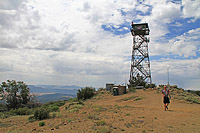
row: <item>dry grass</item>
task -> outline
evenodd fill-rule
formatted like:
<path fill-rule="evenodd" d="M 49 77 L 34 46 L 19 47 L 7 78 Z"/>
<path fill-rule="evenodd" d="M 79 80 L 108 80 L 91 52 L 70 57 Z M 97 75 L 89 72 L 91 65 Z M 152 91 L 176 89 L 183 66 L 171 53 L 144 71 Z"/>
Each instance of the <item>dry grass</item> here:
<path fill-rule="evenodd" d="M 200 132 L 200 118 L 199 104 L 189 104 L 192 103 L 197 103 L 195 98 L 199 100 L 198 97 L 194 97 L 188 93 L 186 93 L 181 90 L 171 90 L 173 97 L 168 111 L 163 111 L 162 97 L 160 93 L 161 88 L 156 90 L 138 90 L 134 93 L 128 93 L 124 95 L 118 96 L 112 96 L 109 92 L 103 91 L 99 91 L 97 95 L 93 98 L 89 100 L 86 100 L 83 104 L 79 104 L 76 99 L 72 99 L 63 106 L 60 107 L 60 112 L 55 112 L 54 118 L 48 119 L 42 121 L 46 124 L 40 127 L 38 124 L 41 121 L 29 122 L 28 119 L 29 116 L 18 116 L 2 119 L 1 118 L 0 125 L 0 133 L 9 132 L 17 132 L 21 133 L 32 132 L 45 132 L 47 133 L 52 131 L 61 133 L 70 132 L 94 132 L 99 133 L 122 132 L 179 132 Z"/>

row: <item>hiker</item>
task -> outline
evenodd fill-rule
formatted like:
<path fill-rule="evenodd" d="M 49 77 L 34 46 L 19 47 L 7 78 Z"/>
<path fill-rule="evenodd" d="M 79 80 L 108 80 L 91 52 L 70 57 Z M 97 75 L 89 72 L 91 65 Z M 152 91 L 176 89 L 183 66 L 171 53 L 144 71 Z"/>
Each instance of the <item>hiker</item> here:
<path fill-rule="evenodd" d="M 170 96 L 168 88 L 167 90 L 165 85 L 163 90 L 162 91 L 163 98 L 164 108 L 165 112 L 167 108 L 168 110 L 168 106 L 170 102 L 169 97 Z"/>

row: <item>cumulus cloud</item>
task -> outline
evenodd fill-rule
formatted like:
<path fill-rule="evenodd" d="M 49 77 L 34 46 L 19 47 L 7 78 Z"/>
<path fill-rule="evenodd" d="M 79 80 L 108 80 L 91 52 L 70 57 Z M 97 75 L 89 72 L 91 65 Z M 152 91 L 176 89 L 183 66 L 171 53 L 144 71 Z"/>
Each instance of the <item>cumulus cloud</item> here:
<path fill-rule="evenodd" d="M 192 18 L 192 21 L 195 21 L 200 18 L 200 4 L 199 0 L 184 0 L 182 1 L 183 11 L 183 17 L 186 18 Z"/>
<path fill-rule="evenodd" d="M 181 23 L 175 22 L 176 19 L 192 17 L 196 20 L 198 19 L 198 8 L 194 3 L 191 9 L 187 4 L 188 1 L 176 2 L 165 0 L 161 1 L 143 0 L 145 1 L 129 0 L 103 0 L 99 1 L 85 0 L 68 1 L 64 0 L 19 0 L 17 1 L 9 0 L 0 2 L 0 58 L 0 80 L 3 81 L 11 78 L 21 80 L 25 80 L 29 83 L 34 84 L 69 84 L 102 86 L 107 82 L 115 82 L 120 83 L 124 82 L 124 78 L 128 78 L 130 66 L 130 59 L 132 47 L 132 37 L 130 33 L 117 35 L 114 31 L 128 31 L 130 26 L 126 25 L 132 21 L 141 22 L 148 22 L 151 30 L 150 35 L 151 39 L 150 48 L 150 55 L 160 55 L 172 53 L 174 55 L 189 57 L 198 55 L 199 41 L 199 29 L 192 29 L 182 35 L 174 37 L 168 41 L 162 42 L 157 40 L 164 39 L 165 34 L 169 33 L 168 26 L 172 22 L 181 27 Z M 159 76 L 158 62 L 153 61 L 152 63 L 153 76 Z M 104 26 L 111 30 L 106 30 L 101 26 Z M 197 64 L 194 68 L 200 67 Z M 165 60 L 163 63 L 170 62 Z M 189 65 L 182 63 L 183 66 Z M 186 63 L 190 60 L 184 60 Z M 192 12 L 196 12 L 191 16 Z M 171 65 L 176 61 L 172 61 Z M 159 81 L 156 77 L 155 79 Z"/>
<path fill-rule="evenodd" d="M 174 59 L 161 59 L 156 61 L 152 61 L 151 63 L 152 69 L 153 80 L 160 84 L 167 84 L 168 80 L 168 75 L 167 68 L 169 68 L 170 82 L 170 84 L 177 84 L 181 87 L 183 87 L 186 89 L 199 89 L 198 82 L 196 82 L 200 80 L 199 78 L 200 70 L 200 58 L 196 58 L 198 59 L 186 59 L 182 60 Z"/>
<path fill-rule="evenodd" d="M 171 39 L 164 43 L 158 43 L 154 42 L 151 44 L 150 45 L 150 55 L 177 55 L 181 57 L 182 56 L 187 57 L 196 56 L 199 52 L 200 42 L 199 38 L 200 34 L 200 28 L 196 28 L 198 29 L 193 29 L 179 36 L 177 36 Z"/>

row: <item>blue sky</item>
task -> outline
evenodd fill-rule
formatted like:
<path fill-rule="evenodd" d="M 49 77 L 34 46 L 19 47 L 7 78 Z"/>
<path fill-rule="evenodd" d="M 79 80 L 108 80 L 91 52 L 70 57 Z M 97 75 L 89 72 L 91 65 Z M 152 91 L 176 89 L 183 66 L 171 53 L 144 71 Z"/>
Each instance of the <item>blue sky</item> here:
<path fill-rule="evenodd" d="M 8 0 L 0 2 L 0 82 L 4 81 L 8 79 L 22 80 L 28 84 L 76 85 L 83 86 L 105 87 L 106 82 L 122 84 L 129 79 L 131 54 L 132 48 L 132 36 L 130 32 L 130 25 L 133 20 L 136 23 L 148 22 L 150 30 L 150 36 L 149 50 L 152 78 L 153 82 L 157 84 L 167 84 L 167 69 L 169 66 L 170 76 L 170 84 L 175 84 L 185 89 L 200 89 L 200 0 L 132 0 L 103 0 L 99 1 L 95 0 L 50 0 Z"/>

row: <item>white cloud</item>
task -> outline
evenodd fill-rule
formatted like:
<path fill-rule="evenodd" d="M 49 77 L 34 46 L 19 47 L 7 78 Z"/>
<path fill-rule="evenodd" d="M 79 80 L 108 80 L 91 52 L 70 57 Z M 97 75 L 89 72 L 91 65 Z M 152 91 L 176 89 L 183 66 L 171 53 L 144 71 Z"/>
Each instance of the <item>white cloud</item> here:
<path fill-rule="evenodd" d="M 181 17 L 181 3 L 176 3 L 164 1 L 154 1 L 150 0 L 142 2 L 142 4 L 138 4 L 136 0 L 113 0 L 109 1 L 105 0 L 98 1 L 86 0 L 78 0 L 74 1 L 70 0 L 40 0 L 14 1 L 10 0 L 0 2 L 0 54 L 0 81 L 9 79 L 24 80 L 31 84 L 69 84 L 102 86 L 107 82 L 115 82 L 120 83 L 124 82 L 125 75 L 128 80 L 130 65 L 129 59 L 131 55 L 132 45 L 132 37 L 130 33 L 123 35 L 115 35 L 108 31 L 103 31 L 102 26 L 119 28 L 123 24 L 136 19 L 141 19 L 141 22 L 148 22 L 151 30 L 150 35 L 151 39 L 150 48 L 150 55 L 159 55 L 172 53 L 181 56 L 189 57 L 197 54 L 196 50 L 199 46 L 198 40 L 199 36 L 199 29 L 191 30 L 187 33 L 170 40 L 169 42 L 159 43 L 157 40 L 163 37 L 168 32 L 168 24 Z M 148 16 L 144 16 L 136 15 L 138 11 L 149 14 Z M 152 68 L 154 73 L 157 68 L 154 64 Z M 122 30 L 129 30 L 128 27 L 123 27 Z M 198 65 L 193 67 L 198 68 Z M 186 15 L 184 17 L 190 17 Z"/>
<path fill-rule="evenodd" d="M 200 58 L 196 58 L 198 59 L 187 59 L 183 60 L 167 59 L 163 59 L 151 62 L 152 72 L 152 76 L 154 81 L 158 81 L 155 83 L 162 84 L 167 84 L 168 78 L 167 68 L 169 67 L 170 83 L 171 85 L 176 84 L 180 87 L 182 87 L 185 89 L 200 89 L 199 87 L 200 77 L 199 79 L 200 71 Z"/>
<path fill-rule="evenodd" d="M 186 57 L 192 56 L 196 56 L 198 52 L 198 48 L 200 47 L 200 42 L 199 38 L 200 34 L 200 28 L 196 28 L 198 29 L 194 29 L 187 32 L 180 36 L 178 36 L 170 41 L 169 42 L 170 44 L 168 45 L 172 44 L 171 47 L 171 52 L 175 55 L 177 55 L 182 56 L 182 55 Z"/>
<path fill-rule="evenodd" d="M 198 28 L 189 31 L 179 36 L 177 36 L 171 39 L 164 43 L 160 42 L 161 43 L 155 42 L 156 41 L 150 43 L 150 55 L 171 55 L 175 56 L 177 55 L 181 57 L 182 56 L 187 57 L 196 56 L 199 51 L 198 49 L 200 48 L 200 42 L 199 38 L 200 34 L 200 28 Z"/>
<path fill-rule="evenodd" d="M 182 1 L 183 11 L 183 17 L 186 18 L 192 18 L 195 20 L 192 20 L 193 22 L 198 19 L 200 18 L 200 1 L 198 0 L 184 0 Z"/>

